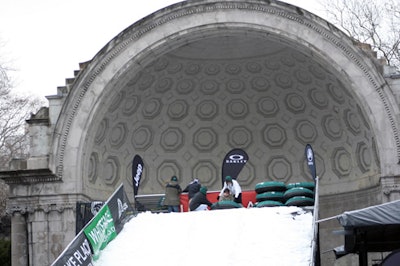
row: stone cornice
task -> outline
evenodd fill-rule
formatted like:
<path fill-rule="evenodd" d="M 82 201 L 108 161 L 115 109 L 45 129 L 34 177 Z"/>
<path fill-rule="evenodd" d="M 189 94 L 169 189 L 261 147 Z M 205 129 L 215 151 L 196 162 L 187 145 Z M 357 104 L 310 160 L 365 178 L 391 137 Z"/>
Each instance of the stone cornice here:
<path fill-rule="evenodd" d="M 384 185 L 382 189 L 384 195 L 389 196 L 391 193 L 398 192 L 396 193 L 400 192 L 400 184 L 394 184 L 390 185 Z"/>
<path fill-rule="evenodd" d="M 10 185 L 11 184 L 29 184 L 49 182 L 57 182 L 61 181 L 61 178 L 53 173 L 48 169 L 35 169 L 33 170 L 24 170 L 8 171 L 4 171 L 0 172 L 0 179 L 4 180 L 6 184 Z"/>
<path fill-rule="evenodd" d="M 32 214 L 38 211 L 43 211 L 44 213 L 48 213 L 54 211 L 56 211 L 60 213 L 64 212 L 64 210 L 71 210 L 75 211 L 76 209 L 76 205 L 74 204 L 69 203 L 66 203 L 62 204 L 50 204 L 30 205 L 21 205 L 23 204 L 18 205 L 14 205 L 7 208 L 7 213 L 11 215 L 15 213 L 19 213 L 23 214 L 28 213 Z"/>
<path fill-rule="evenodd" d="M 47 195 L 36 195 L 28 196 L 10 197 L 10 198 L 7 204 L 7 213 L 11 214 L 18 213 L 24 214 L 29 213 L 41 212 L 48 213 L 55 211 L 61 213 L 68 210 L 76 211 L 76 202 L 91 202 L 91 199 L 86 196 L 82 194 L 49 194 Z"/>
<path fill-rule="evenodd" d="M 382 189 L 383 194 L 387 196 L 390 196 L 390 194 L 395 193 L 399 193 L 400 191 L 400 184 L 398 181 L 400 178 L 400 176 L 388 176 L 384 177 L 381 177 Z"/>

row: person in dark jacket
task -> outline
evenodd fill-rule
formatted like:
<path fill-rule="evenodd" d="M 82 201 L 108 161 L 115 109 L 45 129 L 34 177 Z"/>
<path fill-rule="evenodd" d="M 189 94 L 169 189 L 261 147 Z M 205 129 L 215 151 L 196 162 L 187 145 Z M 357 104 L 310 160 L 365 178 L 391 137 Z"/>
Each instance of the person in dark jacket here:
<path fill-rule="evenodd" d="M 178 180 L 176 176 L 171 177 L 171 181 L 167 183 L 165 191 L 165 196 L 164 203 L 168 208 L 168 212 L 179 212 L 180 200 L 180 195 L 182 191 L 182 190 L 179 184 L 178 185 Z"/>
<path fill-rule="evenodd" d="M 206 196 L 207 194 L 207 187 L 203 186 L 202 185 L 199 192 L 197 192 L 191 200 L 189 206 L 190 210 L 193 211 L 208 210 L 208 207 L 211 207 L 212 203 L 208 200 Z"/>
<path fill-rule="evenodd" d="M 184 192 L 188 192 L 188 196 L 189 200 L 200 190 L 201 186 L 201 185 L 198 179 L 196 177 L 192 182 L 191 181 L 183 191 Z"/>

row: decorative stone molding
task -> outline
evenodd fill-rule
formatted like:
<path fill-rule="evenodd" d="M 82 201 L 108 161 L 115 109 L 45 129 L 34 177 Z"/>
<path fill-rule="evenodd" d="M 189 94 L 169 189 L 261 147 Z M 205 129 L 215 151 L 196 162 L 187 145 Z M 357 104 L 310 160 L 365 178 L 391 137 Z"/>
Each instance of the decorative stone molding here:
<path fill-rule="evenodd" d="M 7 212 L 8 214 L 13 215 L 16 213 L 19 213 L 23 215 L 27 213 L 33 213 L 33 209 L 30 208 L 25 206 L 26 207 L 20 206 L 13 206 L 9 208 L 8 207 Z"/>
<path fill-rule="evenodd" d="M 384 202 L 390 202 L 388 201 L 398 200 L 400 197 L 400 176 L 384 176 L 386 177 L 381 177 L 381 192 L 384 199 Z"/>
<path fill-rule="evenodd" d="M 387 196 L 388 196 L 393 193 L 396 192 L 400 192 L 400 184 L 395 184 L 391 185 L 387 185 L 383 187 L 383 194 Z"/>
<path fill-rule="evenodd" d="M 56 182 L 61 181 L 61 178 L 52 173 L 49 169 L 36 169 L 32 170 L 26 170 L 6 171 L 0 172 L 0 179 L 4 180 L 6 184 L 10 185 L 11 184 L 28 184 L 52 182 Z"/>
<path fill-rule="evenodd" d="M 65 203 L 61 203 L 63 204 L 42 204 L 35 206 L 34 211 L 43 211 L 44 213 L 48 213 L 54 211 L 61 213 L 65 211 L 63 210 L 71 210 L 75 211 L 76 210 L 76 206 L 73 204 Z"/>
<path fill-rule="evenodd" d="M 71 210 L 75 211 L 76 209 L 76 205 L 69 203 L 60 203 L 42 204 L 32 205 L 28 202 L 25 204 L 21 203 L 21 204 L 11 206 L 11 207 L 7 208 L 7 213 L 11 215 L 13 215 L 18 212 L 19 213 L 23 214 L 27 213 L 32 214 L 36 212 L 40 212 L 41 211 L 47 214 L 48 213 L 55 211 L 59 213 L 63 213 L 66 210 Z"/>
<path fill-rule="evenodd" d="M 382 192 L 384 195 L 389 196 L 393 193 L 398 192 L 400 192 L 400 176 L 391 176 L 387 177 L 383 177 L 381 178 Z"/>

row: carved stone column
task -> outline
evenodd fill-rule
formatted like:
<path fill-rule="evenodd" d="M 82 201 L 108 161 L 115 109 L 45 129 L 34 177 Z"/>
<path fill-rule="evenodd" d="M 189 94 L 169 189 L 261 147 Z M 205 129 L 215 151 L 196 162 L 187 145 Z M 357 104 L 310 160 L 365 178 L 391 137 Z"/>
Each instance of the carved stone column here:
<path fill-rule="evenodd" d="M 25 216 L 26 212 L 21 210 L 17 210 L 12 212 L 12 216 L 11 220 L 12 224 L 11 231 L 11 249 L 12 265 L 28 265 L 28 244 L 26 219 Z"/>
<path fill-rule="evenodd" d="M 10 190 L 9 202 L 7 207 L 12 217 L 11 222 L 12 256 L 12 265 L 49 265 L 54 261 L 64 248 L 73 238 L 75 234 L 75 202 L 82 199 L 80 194 L 72 194 L 68 196 L 58 194 L 59 188 L 62 184 L 59 177 L 55 176 L 49 169 L 36 169 L 34 170 L 21 170 L 0 172 L 0 178 L 4 180 L 9 186 Z"/>

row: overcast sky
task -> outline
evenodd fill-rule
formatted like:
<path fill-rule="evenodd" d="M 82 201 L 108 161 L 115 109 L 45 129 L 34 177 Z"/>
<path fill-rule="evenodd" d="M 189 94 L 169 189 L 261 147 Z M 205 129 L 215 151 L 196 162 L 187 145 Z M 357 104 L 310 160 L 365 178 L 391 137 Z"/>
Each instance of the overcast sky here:
<path fill-rule="evenodd" d="M 154 0 L 148 1 L 128 0 L 0 0 L 0 61 L 15 69 L 11 74 L 15 89 L 19 92 L 29 93 L 44 99 L 44 96 L 56 94 L 57 86 L 65 86 L 65 79 L 73 77 L 74 71 L 79 69 L 79 63 L 91 60 L 99 50 L 118 34 L 135 22 L 161 8 L 181 1 L 175 0 Z M 314 13 L 318 12 L 316 0 L 288 0 L 284 2 L 294 3 L 301 2 L 296 4 Z"/>

